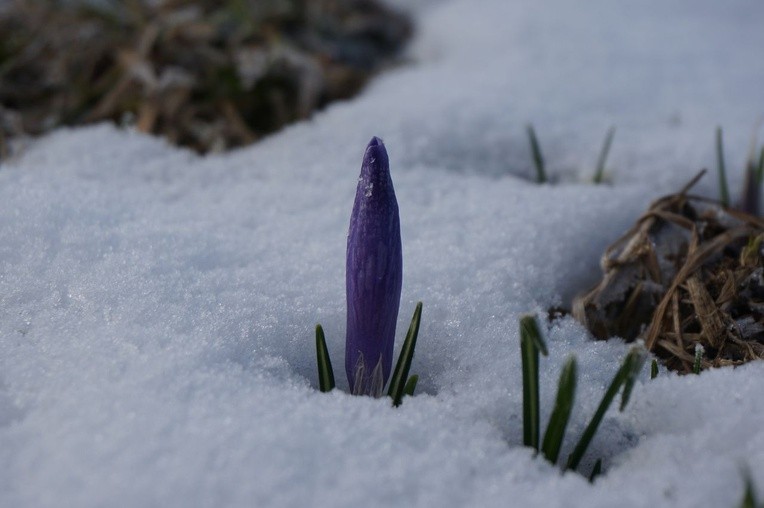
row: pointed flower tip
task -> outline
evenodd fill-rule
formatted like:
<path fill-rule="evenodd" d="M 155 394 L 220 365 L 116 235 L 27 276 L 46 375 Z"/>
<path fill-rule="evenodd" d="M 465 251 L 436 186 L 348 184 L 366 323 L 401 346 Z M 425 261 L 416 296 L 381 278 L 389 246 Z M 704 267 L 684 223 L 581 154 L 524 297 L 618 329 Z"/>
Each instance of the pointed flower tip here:
<path fill-rule="evenodd" d="M 389 164 L 387 152 L 384 144 L 382 140 L 375 135 L 368 144 L 365 151 L 362 169 L 371 170 L 372 168 L 385 170 L 389 169 Z"/>

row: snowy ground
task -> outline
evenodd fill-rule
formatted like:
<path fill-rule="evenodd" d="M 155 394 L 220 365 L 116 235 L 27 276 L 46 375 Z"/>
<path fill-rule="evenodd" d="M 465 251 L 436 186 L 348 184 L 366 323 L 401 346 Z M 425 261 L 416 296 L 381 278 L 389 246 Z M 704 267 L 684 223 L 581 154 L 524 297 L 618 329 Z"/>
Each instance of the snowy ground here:
<path fill-rule="evenodd" d="M 606 473 L 593 485 L 575 473 L 563 474 L 523 447 L 517 315 L 565 303 L 597 280 L 599 255 L 656 196 L 672 192 L 704 166 L 713 166 L 713 130 L 724 125 L 729 169 L 742 167 L 754 126 L 764 112 L 764 5 L 758 0 L 613 0 L 527 2 L 449 0 L 414 3 L 421 30 L 411 49 L 411 63 L 381 76 L 360 96 L 253 146 L 227 155 L 200 158 L 155 139 L 107 126 L 59 131 L 29 146 L 20 157 L 0 167 L 0 507 L 439 506 L 733 507 L 743 494 L 742 466 L 764 492 L 764 363 L 681 378 L 668 374 L 638 383 L 625 413 L 610 412 L 581 469 L 603 456 Z M 402 337 L 417 299 L 424 302 L 423 324 L 413 371 L 421 375 L 420 394 L 396 410 L 383 400 L 317 392 L 312 327 L 323 323 L 342 391 L 348 387 L 341 370 L 344 341 L 344 267 L 345 235 L 364 146 L 373 134 L 386 139 L 401 212 L 405 273 L 398 335 Z M 551 358 L 542 361 L 542 421 L 546 422 L 560 365 L 571 351 L 580 359 L 579 397 L 569 435 L 578 436 L 628 346 L 617 341 L 593 342 L 579 325 L 566 319 L 547 331 Z M 527 181 L 533 173 L 523 126 L 533 121 L 556 185 L 538 186 Z M 618 128 L 610 160 L 612 187 L 588 185 L 605 130 L 612 124 Z M 699 190 L 715 193 L 715 178 L 707 176 Z M 742 174 L 731 170 L 732 189 L 738 189 Z"/>

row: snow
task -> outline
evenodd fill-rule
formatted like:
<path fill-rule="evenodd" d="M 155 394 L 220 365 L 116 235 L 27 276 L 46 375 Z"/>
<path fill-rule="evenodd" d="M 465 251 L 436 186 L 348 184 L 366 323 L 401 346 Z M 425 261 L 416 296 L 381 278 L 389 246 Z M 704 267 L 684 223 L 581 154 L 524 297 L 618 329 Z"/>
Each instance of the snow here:
<path fill-rule="evenodd" d="M 202 158 L 149 137 L 107 125 L 59 131 L 29 145 L 0 171 L 0 507 L 393 506 L 733 506 L 743 495 L 743 468 L 747 466 L 760 492 L 764 489 L 763 363 L 678 377 L 664 371 L 652 382 L 646 367 L 625 412 L 610 411 L 580 469 L 586 474 L 600 456 L 606 473 L 592 485 L 576 473 L 564 474 L 522 446 L 518 315 L 564 304 L 598 280 L 601 252 L 658 196 L 675 191 L 702 167 L 714 167 L 714 128 L 723 125 L 731 189 L 739 189 L 751 134 L 764 111 L 763 4 L 755 0 L 528 2 L 450 0 L 409 4 L 420 26 L 407 64 L 381 75 L 360 95 L 246 149 Z M 405 269 L 397 348 L 418 299 L 424 302 L 422 328 L 412 371 L 420 375 L 419 394 L 394 410 L 388 400 L 349 396 L 343 374 L 345 237 L 364 146 L 374 134 L 386 140 L 401 214 Z M 545 329 L 551 356 L 541 361 L 542 423 L 550 413 L 559 371 L 568 353 L 579 359 L 579 395 L 561 457 L 567 457 L 629 346 L 618 341 L 594 342 L 580 325 L 565 318 Z M 313 326 L 323 324 L 340 389 L 326 395 L 317 391 Z M 535 185 L 525 129 L 528 121 L 535 125 L 554 185 Z M 587 184 L 608 126 L 618 127 L 609 161 L 610 187 Z M 715 194 L 716 178 L 706 176 L 698 190 Z"/>

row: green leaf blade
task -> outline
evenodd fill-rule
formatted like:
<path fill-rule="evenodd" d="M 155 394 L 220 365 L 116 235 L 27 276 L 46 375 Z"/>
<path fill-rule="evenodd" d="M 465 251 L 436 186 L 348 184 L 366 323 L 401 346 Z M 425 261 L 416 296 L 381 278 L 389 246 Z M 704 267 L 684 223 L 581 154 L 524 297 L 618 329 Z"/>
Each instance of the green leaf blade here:
<path fill-rule="evenodd" d="M 523 383 L 523 414 L 524 444 L 538 451 L 539 447 L 540 422 L 539 383 L 539 351 L 547 355 L 547 350 L 539 332 L 535 316 L 529 315 L 522 317 L 520 321 L 520 332 L 522 367 Z"/>
<path fill-rule="evenodd" d="M 527 131 L 529 139 L 533 160 L 537 175 L 537 183 L 546 183 L 548 180 L 546 174 L 544 161 L 535 131 L 532 125 L 527 125 Z"/>
<path fill-rule="evenodd" d="M 607 411 L 621 387 L 631 376 L 635 376 L 634 372 L 638 372 L 637 366 L 641 369 L 642 361 L 638 359 L 644 355 L 643 350 L 639 347 L 634 347 L 627 355 L 623 362 L 621 367 L 614 377 L 609 387 L 603 397 L 594 415 L 585 429 L 580 439 L 569 458 L 566 468 L 575 470 L 583 457 Z M 622 404 L 628 401 L 628 397 L 622 400 Z"/>
<path fill-rule="evenodd" d="M 328 392 L 335 388 L 335 382 L 333 370 L 330 358 L 326 344 L 324 332 L 320 324 L 316 326 L 316 341 L 317 361 L 319 388 L 321 392 Z"/>
<path fill-rule="evenodd" d="M 754 486 L 754 483 L 749 470 L 746 467 L 743 471 L 744 481 L 744 494 L 739 504 L 739 508 L 762 508 L 763 505 L 758 500 Z"/>
<path fill-rule="evenodd" d="M 641 347 L 634 347 L 627 356 L 626 362 L 629 364 L 625 374 L 624 384 L 619 411 L 623 412 L 628 403 L 634 385 L 646 359 L 646 352 Z"/>
<path fill-rule="evenodd" d="M 695 347 L 695 352 L 693 366 L 692 370 L 695 375 L 700 374 L 701 369 L 702 365 L 702 359 L 705 351 L 702 345 L 698 343 Z"/>
<path fill-rule="evenodd" d="M 559 379 L 557 397 L 544 437 L 542 447 L 542 452 L 547 460 L 553 463 L 557 462 L 565 431 L 568 424 L 574 403 L 575 392 L 576 388 L 577 366 L 575 357 L 570 356 L 564 365 Z"/>
<path fill-rule="evenodd" d="M 548 349 L 543 339 L 538 326 L 537 320 L 535 315 L 526 315 L 521 317 L 520 323 L 521 331 L 521 337 L 524 336 L 528 338 L 534 346 L 542 355 L 547 356 L 548 354 Z"/>
<path fill-rule="evenodd" d="M 413 375 L 409 377 L 409 378 L 404 388 L 404 394 L 408 396 L 413 396 L 419 379 L 418 375 Z"/>
<path fill-rule="evenodd" d="M 717 165 L 719 178 L 720 196 L 720 200 L 724 207 L 729 207 L 730 202 L 725 165 L 723 145 L 723 135 L 721 126 L 716 128 L 716 143 Z"/>
<path fill-rule="evenodd" d="M 602 183 L 604 177 L 605 167 L 614 136 L 615 132 L 615 127 L 611 126 L 608 130 L 599 156 L 594 178 L 593 183 L 597 184 Z"/>
<path fill-rule="evenodd" d="M 423 302 L 417 302 L 410 326 L 408 331 L 391 379 L 388 394 L 393 400 L 393 405 L 397 407 L 401 404 L 409 374 L 410 367 L 412 362 L 418 336 L 420 325 Z"/>
<path fill-rule="evenodd" d="M 601 475 L 602 469 L 602 459 L 598 459 L 595 463 L 595 464 L 589 477 L 589 483 L 593 483 L 596 477 Z"/>

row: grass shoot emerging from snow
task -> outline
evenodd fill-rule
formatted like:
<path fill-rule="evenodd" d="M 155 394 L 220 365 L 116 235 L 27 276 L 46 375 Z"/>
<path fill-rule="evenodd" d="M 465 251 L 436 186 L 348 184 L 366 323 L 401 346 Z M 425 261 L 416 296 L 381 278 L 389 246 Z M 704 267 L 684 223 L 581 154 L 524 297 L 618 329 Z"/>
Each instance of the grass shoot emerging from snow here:
<path fill-rule="evenodd" d="M 316 324 L 316 342 L 319 388 L 321 392 L 328 392 L 335 388 L 335 382 L 333 370 L 326 343 L 322 326 Z"/>
<path fill-rule="evenodd" d="M 615 127 L 611 126 L 608 130 L 602 147 L 596 168 L 595 174 L 593 179 L 593 183 L 598 184 L 603 182 L 606 162 L 612 143 L 615 133 Z"/>
<path fill-rule="evenodd" d="M 408 377 L 413 358 L 420 326 L 422 307 L 422 302 L 417 302 L 410 326 L 408 331 L 391 379 L 388 394 L 393 399 L 393 405 L 397 407 L 401 404 L 404 394 L 413 395 L 419 377 Z"/>
<path fill-rule="evenodd" d="M 577 369 L 575 357 L 571 356 L 564 365 L 559 380 L 555 404 L 548 423 L 541 447 L 539 447 L 539 353 L 547 355 L 547 349 L 540 332 L 534 314 L 520 318 L 520 336 L 522 360 L 523 386 L 523 411 L 524 445 L 542 452 L 545 458 L 553 463 L 557 463 L 559 453 L 575 400 Z M 645 354 L 643 346 L 635 346 L 630 350 L 603 397 L 595 413 L 579 439 L 572 453 L 568 458 L 564 469 L 576 470 L 587 450 L 609 407 L 618 393 L 622 388 L 620 411 L 624 410 L 629 400 L 633 386 L 645 360 Z M 591 478 L 596 477 L 596 465 Z"/>
<path fill-rule="evenodd" d="M 535 169 L 536 169 L 537 181 L 540 185 L 548 181 L 546 174 L 544 161 L 535 131 L 534 127 L 530 124 L 527 127 L 528 136 Z"/>
<path fill-rule="evenodd" d="M 549 182 L 545 162 L 535 130 L 532 124 L 528 124 L 526 128 L 529 141 L 530 150 L 536 174 L 536 179 L 537 183 L 542 184 Z M 611 126 L 607 132 L 600 151 L 592 180 L 592 183 L 597 184 L 603 183 L 605 179 L 606 162 L 611 148 L 615 133 L 615 127 Z"/>
<path fill-rule="evenodd" d="M 413 396 L 415 391 L 418 380 L 418 375 L 409 376 L 410 369 L 413 359 L 420 326 L 423 303 L 418 301 L 392 376 L 389 384 L 388 395 L 392 400 L 395 407 L 399 406 L 402 402 L 404 395 Z M 328 392 L 335 388 L 334 374 L 322 327 L 319 323 L 316 327 L 316 346 L 319 388 L 320 392 Z"/>
<path fill-rule="evenodd" d="M 657 359 L 653 359 L 651 362 L 651 379 L 655 379 L 658 375 L 659 371 Z"/>
<path fill-rule="evenodd" d="M 729 194 L 723 140 L 723 131 L 721 127 L 716 128 L 715 146 L 719 184 L 719 200 L 724 207 L 732 207 L 755 216 L 760 216 L 760 205 L 761 187 L 764 182 L 764 146 L 758 149 L 758 159 L 757 155 L 757 140 L 755 134 L 753 137 L 745 169 L 744 185 L 739 202 L 731 204 Z"/>
<path fill-rule="evenodd" d="M 692 371 L 695 374 L 699 374 L 701 370 L 702 362 L 705 350 L 701 344 L 696 344 L 695 349 L 695 353 Z"/>
<path fill-rule="evenodd" d="M 719 178 L 720 196 L 720 200 L 723 206 L 727 207 L 730 205 L 730 201 L 727 181 L 724 156 L 723 143 L 723 134 L 721 126 L 716 128 L 716 143 L 717 167 Z"/>
<path fill-rule="evenodd" d="M 750 472 L 746 467 L 743 471 L 744 481 L 744 494 L 739 504 L 739 508 L 764 508 L 764 503 L 760 502 L 757 495 L 753 480 L 751 477 Z"/>

